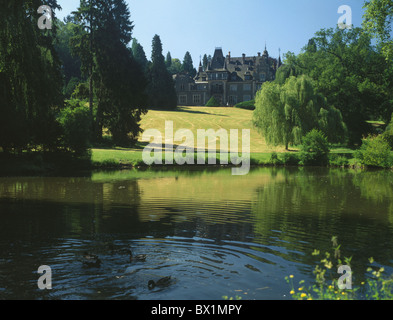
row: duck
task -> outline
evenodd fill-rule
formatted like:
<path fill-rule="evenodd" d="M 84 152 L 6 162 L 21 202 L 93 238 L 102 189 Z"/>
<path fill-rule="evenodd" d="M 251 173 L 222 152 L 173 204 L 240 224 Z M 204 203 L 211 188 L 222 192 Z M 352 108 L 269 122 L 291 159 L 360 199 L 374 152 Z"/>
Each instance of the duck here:
<path fill-rule="evenodd" d="M 88 253 L 89 252 L 84 252 L 84 254 L 82 262 L 83 266 L 89 268 L 96 267 L 100 267 L 101 263 L 101 260 L 96 255 Z"/>
<path fill-rule="evenodd" d="M 146 254 L 139 254 L 134 256 L 131 250 L 128 249 L 129 256 L 130 258 L 130 262 L 142 262 L 146 261 Z"/>
<path fill-rule="evenodd" d="M 169 286 L 171 282 L 171 276 L 166 276 L 168 277 L 164 277 L 156 281 L 152 280 L 149 280 L 148 283 L 148 287 L 150 291 L 156 287 L 160 287 L 161 288 Z"/>

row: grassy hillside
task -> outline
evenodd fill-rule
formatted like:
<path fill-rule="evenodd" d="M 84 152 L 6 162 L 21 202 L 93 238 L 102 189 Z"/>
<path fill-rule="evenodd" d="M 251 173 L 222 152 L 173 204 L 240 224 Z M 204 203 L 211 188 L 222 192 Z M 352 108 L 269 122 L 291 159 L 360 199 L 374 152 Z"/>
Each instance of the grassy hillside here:
<path fill-rule="evenodd" d="M 250 151 L 253 155 L 253 159 L 265 161 L 270 157 L 271 152 L 285 152 L 283 147 L 274 148 L 267 145 L 264 139 L 252 125 L 252 111 L 237 108 L 215 107 L 180 107 L 175 111 L 167 111 L 151 110 L 142 118 L 141 125 L 144 130 L 153 129 L 158 129 L 162 134 L 164 143 L 165 127 L 165 121 L 173 121 L 173 133 L 180 129 L 190 129 L 193 133 L 195 142 L 194 146 L 196 149 L 197 133 L 197 129 L 212 129 L 216 131 L 221 128 L 227 130 L 228 137 L 230 133 L 230 129 L 238 129 L 238 147 L 240 152 L 242 145 L 242 129 L 249 129 L 251 134 L 250 139 Z M 107 166 L 111 164 L 115 165 L 122 164 L 136 164 L 141 162 L 143 147 L 146 143 L 142 143 L 140 136 L 138 145 L 133 149 L 118 148 L 114 149 L 92 149 L 92 160 L 97 164 L 101 164 Z M 217 149 L 220 148 L 220 144 L 217 140 Z M 208 147 L 206 141 L 206 148 Z M 179 143 L 175 142 L 175 145 Z"/>
<path fill-rule="evenodd" d="M 182 107 L 175 111 L 161 111 L 151 110 L 144 117 L 141 123 L 143 129 L 147 129 L 152 128 L 160 130 L 164 135 L 165 129 L 165 121 L 173 121 L 174 127 L 174 132 L 179 129 L 188 129 L 192 130 L 196 142 L 197 132 L 198 129 L 212 129 L 217 130 L 221 128 L 226 129 L 229 135 L 230 129 L 239 129 L 239 148 L 240 150 L 242 140 L 241 137 L 241 129 L 250 129 L 251 133 L 250 143 L 251 142 L 250 152 L 255 153 L 268 153 L 274 151 L 283 152 L 285 148 L 273 148 L 267 145 L 264 139 L 252 125 L 252 111 L 235 108 L 217 107 L 213 108 L 209 107 Z"/>

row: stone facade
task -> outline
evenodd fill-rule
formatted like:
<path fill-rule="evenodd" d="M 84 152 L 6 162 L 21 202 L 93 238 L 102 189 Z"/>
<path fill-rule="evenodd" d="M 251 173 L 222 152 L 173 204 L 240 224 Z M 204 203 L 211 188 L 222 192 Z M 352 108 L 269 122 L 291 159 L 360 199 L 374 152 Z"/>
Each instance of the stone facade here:
<path fill-rule="evenodd" d="M 193 78 L 185 73 L 181 73 L 174 76 L 175 83 L 178 100 L 178 105 L 185 106 L 204 106 L 213 95 L 224 106 L 232 106 L 244 101 L 248 101 L 254 99 L 257 92 L 264 82 L 274 80 L 277 69 L 281 66 L 281 58 L 277 59 L 271 58 L 265 48 L 263 54 L 259 53 L 253 57 L 248 57 L 244 54 L 240 57 L 231 57 L 230 51 L 225 58 L 221 48 L 216 48 L 212 59 L 205 71 L 200 63 L 197 75 Z"/>

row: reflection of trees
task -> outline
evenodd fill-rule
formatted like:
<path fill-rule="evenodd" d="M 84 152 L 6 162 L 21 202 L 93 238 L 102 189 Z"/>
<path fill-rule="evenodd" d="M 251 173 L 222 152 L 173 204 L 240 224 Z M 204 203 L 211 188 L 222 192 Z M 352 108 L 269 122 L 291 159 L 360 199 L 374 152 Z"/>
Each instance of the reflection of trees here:
<path fill-rule="evenodd" d="M 7 229 L 14 234 L 22 234 L 26 236 L 55 235 L 60 238 L 65 235 L 82 236 L 93 236 L 99 233 L 114 232 L 131 230 L 136 227 L 136 223 L 139 219 L 137 208 L 140 201 L 140 192 L 137 179 L 118 182 L 93 182 L 88 178 L 74 177 L 72 178 L 17 178 L 3 179 L 0 187 L 1 215 L 2 222 L 0 230 Z"/>
<path fill-rule="evenodd" d="M 331 236 L 336 235 L 343 248 L 343 255 L 348 256 L 354 255 L 353 261 L 365 266 L 368 258 L 372 256 L 382 263 L 388 264 L 393 254 L 393 248 L 386 246 L 392 240 L 392 223 L 391 219 L 392 205 L 392 181 L 390 172 L 360 172 L 336 169 L 309 168 L 291 169 L 292 170 L 281 169 L 275 174 L 285 179 L 273 179 L 272 182 L 258 189 L 258 195 L 252 209 L 255 220 L 255 234 L 262 243 L 276 245 L 280 243 L 287 251 L 287 259 L 314 264 L 311 252 L 315 249 L 323 251 L 331 251 Z M 294 253 L 299 251 L 306 253 L 304 255 Z"/>

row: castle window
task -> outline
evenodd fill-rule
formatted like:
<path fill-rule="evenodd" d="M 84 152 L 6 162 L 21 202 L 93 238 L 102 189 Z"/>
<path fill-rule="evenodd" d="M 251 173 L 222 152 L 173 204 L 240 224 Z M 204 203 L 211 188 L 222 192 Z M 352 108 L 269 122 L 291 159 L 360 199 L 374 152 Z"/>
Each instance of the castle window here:
<path fill-rule="evenodd" d="M 230 87 L 230 91 L 235 92 L 236 92 L 238 88 L 237 84 L 231 84 Z"/>
<path fill-rule="evenodd" d="M 179 103 L 182 105 L 186 105 L 187 103 L 187 96 L 185 95 L 180 95 L 179 98 Z"/>
<path fill-rule="evenodd" d="M 185 91 L 185 86 L 182 82 L 182 84 L 180 84 L 180 91 Z"/>
<path fill-rule="evenodd" d="M 200 104 L 201 100 L 201 95 L 193 95 L 193 103 L 196 104 Z"/>
<path fill-rule="evenodd" d="M 246 91 L 251 91 L 251 84 L 244 84 L 243 86 L 243 90 Z"/>

